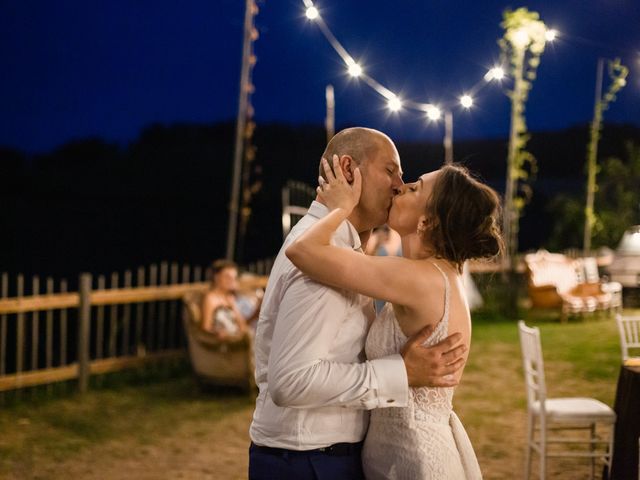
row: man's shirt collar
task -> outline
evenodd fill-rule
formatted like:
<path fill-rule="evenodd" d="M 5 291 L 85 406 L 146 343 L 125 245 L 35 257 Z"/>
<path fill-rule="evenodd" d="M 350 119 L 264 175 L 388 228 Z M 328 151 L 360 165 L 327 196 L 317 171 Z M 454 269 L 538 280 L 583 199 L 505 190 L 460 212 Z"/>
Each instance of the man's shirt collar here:
<path fill-rule="evenodd" d="M 334 238 L 339 242 L 345 245 L 348 245 L 355 250 L 361 249 L 361 243 L 359 234 L 353 225 L 346 219 L 337 229 Z M 323 204 L 314 200 L 311 204 L 308 210 L 308 214 L 318 219 L 325 217 L 329 213 L 329 209 Z"/>

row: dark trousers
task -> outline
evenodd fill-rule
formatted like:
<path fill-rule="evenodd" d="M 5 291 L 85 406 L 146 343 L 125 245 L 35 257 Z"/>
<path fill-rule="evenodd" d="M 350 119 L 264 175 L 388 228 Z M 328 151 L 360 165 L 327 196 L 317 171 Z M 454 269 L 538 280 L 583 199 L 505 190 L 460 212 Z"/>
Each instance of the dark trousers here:
<path fill-rule="evenodd" d="M 261 447 L 251 444 L 249 451 L 249 480 L 364 480 L 361 462 L 361 444 L 345 453 L 336 454 L 330 451 L 322 451 L 316 450 L 305 452 Z"/>

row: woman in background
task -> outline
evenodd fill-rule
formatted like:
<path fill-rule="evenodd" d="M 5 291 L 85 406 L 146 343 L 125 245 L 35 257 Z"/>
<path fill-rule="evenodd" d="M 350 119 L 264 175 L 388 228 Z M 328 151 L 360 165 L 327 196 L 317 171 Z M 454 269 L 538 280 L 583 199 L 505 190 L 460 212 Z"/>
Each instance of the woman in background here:
<path fill-rule="evenodd" d="M 259 301 L 252 315 L 246 318 L 242 315 L 236 299 L 238 268 L 234 262 L 222 259 L 214 261 L 211 267 L 212 271 L 212 279 L 210 289 L 203 297 L 202 312 L 202 329 L 216 335 L 219 340 L 224 341 L 243 337 L 249 330 L 248 324 L 258 317 L 260 305 Z"/>

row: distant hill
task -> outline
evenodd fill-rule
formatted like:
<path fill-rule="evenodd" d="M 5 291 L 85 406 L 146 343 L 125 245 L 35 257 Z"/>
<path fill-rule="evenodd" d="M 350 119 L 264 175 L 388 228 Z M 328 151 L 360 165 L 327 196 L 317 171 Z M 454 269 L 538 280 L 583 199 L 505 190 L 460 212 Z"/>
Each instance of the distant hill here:
<path fill-rule="evenodd" d="M 126 147 L 110 144 L 100 139 L 88 139 L 67 144 L 47 154 L 30 157 L 15 150 L 0 147 L 0 226 L 0 271 L 74 276 L 79 271 L 107 272 L 163 260 L 171 260 L 203 264 L 224 255 L 235 127 L 231 122 L 212 125 L 153 125 L 143 131 L 138 139 Z M 274 255 L 281 244 L 281 188 L 289 178 L 315 185 L 318 162 L 325 145 L 325 133 L 321 126 L 259 125 L 254 136 L 258 149 L 256 162 L 264 185 L 254 199 L 252 216 L 245 245 L 244 260 L 249 261 Z M 561 131 L 533 133 L 528 147 L 538 160 L 538 178 L 532 185 L 534 196 L 521 221 L 521 249 L 543 246 L 554 218 L 546 210 L 548 201 L 559 192 L 582 192 L 584 188 L 584 161 L 588 130 L 584 125 Z M 455 157 L 477 172 L 500 192 L 504 187 L 507 139 L 459 141 L 454 146 Z M 443 150 L 439 143 L 397 142 L 407 181 L 442 164 Z M 606 125 L 600 145 L 600 158 L 622 154 L 625 140 L 640 142 L 640 128 L 626 125 Z"/>

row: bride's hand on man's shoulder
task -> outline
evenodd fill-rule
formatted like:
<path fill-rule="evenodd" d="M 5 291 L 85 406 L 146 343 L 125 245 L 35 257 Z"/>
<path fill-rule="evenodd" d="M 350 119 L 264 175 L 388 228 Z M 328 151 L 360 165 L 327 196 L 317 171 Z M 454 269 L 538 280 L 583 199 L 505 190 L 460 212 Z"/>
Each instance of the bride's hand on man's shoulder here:
<path fill-rule="evenodd" d="M 358 167 L 354 168 L 353 173 L 353 181 L 351 185 L 344 175 L 340 166 L 338 155 L 334 155 L 332 161 L 332 166 L 326 158 L 322 158 L 322 164 L 326 179 L 321 176 L 318 178 L 319 184 L 317 191 L 319 197 L 326 206 L 332 211 L 340 207 L 350 213 L 359 202 L 362 185 L 362 180 L 360 171 Z"/>

